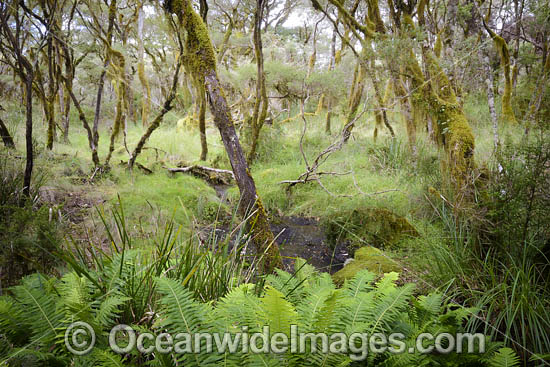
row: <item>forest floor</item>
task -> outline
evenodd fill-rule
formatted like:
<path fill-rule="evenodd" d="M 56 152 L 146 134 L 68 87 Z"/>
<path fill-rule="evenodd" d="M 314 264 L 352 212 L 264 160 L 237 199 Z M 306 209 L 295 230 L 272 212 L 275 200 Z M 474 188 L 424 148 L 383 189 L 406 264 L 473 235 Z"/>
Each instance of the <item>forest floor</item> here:
<path fill-rule="evenodd" d="M 307 117 L 307 132 L 301 140 L 303 121 L 297 119 L 283 125 L 275 123 L 265 127 L 262 133 L 258 158 L 251 170 L 261 196 L 272 220 L 272 227 L 288 266 L 296 256 L 305 258 L 318 268 L 334 272 L 352 255 L 348 247 L 355 234 L 339 237 L 348 239 L 335 243 L 326 239 L 335 237 L 327 223 L 340 223 L 338 219 L 350 217 L 352 212 L 366 208 L 386 209 L 407 220 L 420 234 L 414 238 L 406 238 L 384 246 L 384 254 L 399 264 L 408 280 L 425 279 L 431 266 L 430 253 L 432 248 L 445 241 L 447 233 L 436 217 L 438 200 L 432 200 L 430 192 L 441 187 L 440 154 L 431 142 L 426 142 L 425 132 L 419 131 L 418 160 L 412 165 L 404 128 L 398 113 L 389 113 L 390 118 L 398 137 L 392 140 L 384 129 L 375 142 L 373 138 L 374 117 L 366 116 L 359 121 L 348 144 L 328 158 L 320 171 L 347 173 L 341 176 L 328 176 L 322 180 L 323 187 L 315 182 L 298 185 L 289 190 L 281 181 L 296 180 L 306 169 L 303 154 L 310 161 L 337 139 L 337 132 L 342 124 L 338 116 L 333 119 L 333 134 L 329 136 L 324 132 L 324 116 Z M 93 168 L 85 134 L 74 115 L 68 143 L 57 141 L 52 152 L 39 148 L 35 175 L 44 177 L 44 186 L 41 192 L 42 199 L 51 205 L 69 229 L 67 234 L 83 241 L 92 239 L 108 247 L 97 212 L 108 212 L 113 205 L 122 203 L 126 219 L 138 239 L 151 237 L 167 221 L 172 220 L 186 233 L 194 233 L 232 216 L 239 197 L 237 187 L 214 187 L 199 178 L 179 173 L 168 173 L 167 168 L 199 163 L 206 166 L 230 169 L 218 132 L 212 125 L 208 127 L 209 156 L 207 162 L 199 162 L 200 140 L 196 129 L 178 129 L 175 122 L 182 117 L 170 112 L 161 126 L 153 135 L 137 161 L 154 172 L 149 175 L 138 169 L 130 173 L 124 164 L 129 159 L 122 138 L 118 139 L 109 172 L 92 178 Z M 488 164 L 493 146 L 489 118 L 477 97 L 466 100 L 465 108 L 476 137 L 476 158 L 479 168 Z M 141 125 L 129 122 L 126 137 L 128 147 L 131 151 L 145 130 Z M 100 157 L 106 157 L 109 137 L 105 128 L 100 137 Z M 18 128 L 15 135 L 19 150 L 23 145 L 23 128 Z M 37 140 L 41 142 L 45 129 L 37 119 Z M 12 122 L 23 112 L 11 106 Z M 352 241 L 369 245 L 364 237 Z M 104 115 L 103 123 L 108 124 L 111 119 Z M 501 136 L 507 135 L 507 131 L 500 131 Z M 223 230 L 223 223 L 215 227 Z"/>

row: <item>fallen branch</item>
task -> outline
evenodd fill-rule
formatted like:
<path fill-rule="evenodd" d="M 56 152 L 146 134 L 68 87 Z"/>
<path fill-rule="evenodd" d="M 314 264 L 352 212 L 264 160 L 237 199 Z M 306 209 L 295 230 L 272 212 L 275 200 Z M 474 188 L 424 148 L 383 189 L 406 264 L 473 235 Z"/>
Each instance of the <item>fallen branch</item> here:
<path fill-rule="evenodd" d="M 319 172 L 309 175 L 309 176 L 302 179 L 294 180 L 287 180 L 279 182 L 279 184 L 288 184 L 289 188 L 295 185 L 300 183 L 304 183 L 316 181 L 322 176 L 330 175 L 331 176 L 343 176 L 351 174 L 353 172 L 349 171 L 351 172 L 345 172 L 341 173 L 337 172 Z"/>
<path fill-rule="evenodd" d="M 312 181 L 318 182 L 323 189 L 328 192 L 328 191 L 322 184 L 320 180 L 321 175 L 346 175 L 352 173 L 330 173 L 316 172 L 319 168 L 328 158 L 331 154 L 342 149 L 346 142 L 346 131 L 348 127 L 354 124 L 366 113 L 367 104 L 365 101 L 363 111 L 351 121 L 345 125 L 338 139 L 318 155 L 310 166 L 303 150 L 303 141 L 307 127 L 307 122 L 305 118 L 305 114 L 303 108 L 304 102 L 301 106 L 301 116 L 304 122 L 304 129 L 303 129 L 300 141 L 300 148 L 306 167 L 306 171 L 296 180 L 284 181 L 280 184 L 288 184 L 287 190 L 290 190 L 294 186 L 301 183 L 314 182 Z"/>
<path fill-rule="evenodd" d="M 228 170 L 219 169 L 197 165 L 192 166 L 173 168 L 163 167 L 172 173 L 189 173 L 199 178 L 206 180 L 208 183 L 218 185 L 231 185 L 235 178 L 233 172 Z"/>

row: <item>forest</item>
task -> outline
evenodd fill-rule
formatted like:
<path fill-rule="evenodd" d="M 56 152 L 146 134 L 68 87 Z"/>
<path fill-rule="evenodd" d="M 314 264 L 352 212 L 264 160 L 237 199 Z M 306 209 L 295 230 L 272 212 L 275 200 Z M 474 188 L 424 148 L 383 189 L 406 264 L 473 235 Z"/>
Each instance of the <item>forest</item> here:
<path fill-rule="evenodd" d="M 550 1 L 541 0 L 1 0 L 0 11 L 0 366 L 537 366 L 550 366 Z M 220 336 L 239 345 L 233 350 L 221 346 Z"/>

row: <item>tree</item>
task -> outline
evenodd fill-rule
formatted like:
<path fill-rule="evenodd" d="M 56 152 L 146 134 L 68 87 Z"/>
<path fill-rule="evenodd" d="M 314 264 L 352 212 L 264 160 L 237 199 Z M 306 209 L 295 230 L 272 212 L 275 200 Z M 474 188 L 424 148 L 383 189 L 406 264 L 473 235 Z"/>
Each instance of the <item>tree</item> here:
<path fill-rule="evenodd" d="M 256 97 L 253 114 L 251 121 L 252 127 L 252 137 L 251 146 L 248 158 L 248 163 L 251 164 L 255 158 L 261 130 L 267 116 L 268 106 L 269 102 L 267 94 L 266 82 L 265 78 L 263 49 L 261 33 L 263 15 L 266 1 L 264 0 L 257 0 L 256 5 L 256 9 L 254 17 L 254 32 L 253 36 L 254 42 L 254 48 L 257 68 L 256 91 Z"/>
<path fill-rule="evenodd" d="M 2 54 L 19 77 L 24 86 L 25 104 L 26 111 L 25 134 L 26 163 L 25 167 L 23 187 L 23 192 L 25 196 L 29 197 L 34 163 L 33 146 L 33 119 L 32 100 L 33 84 L 35 75 L 34 71 L 38 62 L 38 58 L 31 60 L 25 53 L 25 41 L 28 36 L 26 28 L 28 25 L 25 14 L 21 12 L 19 6 L 13 10 L 10 2 L 5 2 L 0 5 L 0 31 L 2 36 L 0 43 L 0 50 Z M 42 32 L 38 26 L 35 30 L 40 37 L 36 46 L 39 51 L 45 44 L 45 33 Z"/>
<path fill-rule="evenodd" d="M 211 110 L 214 117 L 215 124 L 219 131 L 231 164 L 241 196 L 239 208 L 241 213 L 245 218 L 248 213 L 252 212 L 253 216 L 248 223 L 252 232 L 254 241 L 256 245 L 258 254 L 263 257 L 262 264 L 263 271 L 267 273 L 272 272 L 275 267 L 281 266 L 281 260 L 278 247 L 274 241 L 274 237 L 269 227 L 267 216 L 261 200 L 257 193 L 255 184 L 252 177 L 236 132 L 234 126 L 227 101 L 217 74 L 215 53 L 205 24 L 200 16 L 196 13 L 191 4 L 190 0 L 166 0 L 165 7 L 168 11 L 177 15 L 181 25 L 187 34 L 186 45 L 190 69 L 197 79 L 204 84 Z"/>
<path fill-rule="evenodd" d="M 493 40 L 501 59 L 501 64 L 505 80 L 504 90 L 502 98 L 502 116 L 505 123 L 515 124 L 517 123 L 511 103 L 513 85 L 510 64 L 511 66 L 510 55 L 507 42 L 488 27 L 484 19 L 483 23 L 488 33 Z"/>
<path fill-rule="evenodd" d="M 11 136 L 7 127 L 2 119 L 0 117 L 0 137 L 2 140 L 6 148 L 14 149 L 15 148 L 15 144 L 12 137 Z M 0 111 L 3 110 L 0 105 Z"/>

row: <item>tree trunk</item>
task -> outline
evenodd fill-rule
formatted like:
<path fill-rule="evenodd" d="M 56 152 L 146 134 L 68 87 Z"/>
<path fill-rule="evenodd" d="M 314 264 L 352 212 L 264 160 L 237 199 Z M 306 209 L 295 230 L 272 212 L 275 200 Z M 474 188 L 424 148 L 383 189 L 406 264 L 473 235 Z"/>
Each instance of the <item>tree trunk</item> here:
<path fill-rule="evenodd" d="M 162 109 L 155 119 L 149 126 L 147 130 L 141 138 L 133 152 L 128 162 L 128 167 L 130 170 L 134 168 L 133 167 L 138 156 L 141 152 L 149 138 L 152 134 L 160 125 L 166 113 L 172 109 L 172 103 L 176 95 L 176 91 L 178 83 L 179 74 L 183 60 L 183 56 L 178 57 L 178 62 L 173 80 L 172 87 L 168 97 L 164 104 Z"/>
<path fill-rule="evenodd" d="M 198 116 L 199 124 L 199 128 L 201 144 L 201 150 L 200 161 L 206 161 L 208 153 L 208 146 L 206 132 L 206 106 L 207 108 L 206 97 L 204 87 L 204 85 L 198 85 L 198 100 L 197 102 L 199 106 L 199 112 Z"/>
<path fill-rule="evenodd" d="M 510 56 L 508 46 L 505 40 L 492 31 L 484 22 L 484 25 L 487 31 L 493 40 L 496 47 L 500 55 L 501 61 L 501 65 L 505 79 L 504 90 L 502 97 L 502 115 L 504 122 L 512 124 L 517 124 L 517 121 L 513 111 L 511 103 L 512 95 L 512 80 L 510 68 Z"/>
<path fill-rule="evenodd" d="M 2 119 L 0 119 L 0 135 L 3 142 L 6 148 L 14 149 L 15 148 L 15 144 L 7 128 Z"/>
<path fill-rule="evenodd" d="M 498 125 L 498 119 L 495 107 L 495 101 L 493 91 L 493 74 L 491 70 L 490 63 L 488 55 L 484 53 L 481 57 L 482 64 L 486 75 L 486 79 L 485 80 L 487 91 L 488 105 L 491 117 L 493 128 L 493 134 L 495 150 L 497 149 L 499 144 Z"/>
<path fill-rule="evenodd" d="M 259 256 L 263 256 L 260 267 L 263 272 L 268 273 L 272 272 L 275 267 L 280 267 L 282 263 L 278 247 L 274 240 L 273 234 L 270 230 L 266 212 L 260 199 L 257 194 L 255 184 L 250 172 L 232 120 L 229 108 L 216 71 L 216 59 L 212 44 L 206 26 L 199 15 L 195 12 L 189 0 L 181 0 L 173 3 L 169 0 L 166 8 L 176 13 L 187 32 L 186 46 L 190 61 L 191 70 L 197 78 L 205 83 L 208 100 L 214 119 L 215 124 L 219 131 L 231 164 L 241 195 L 239 210 L 246 219 L 247 214 L 254 212 L 247 224 L 252 232 L 253 238 Z"/>
<path fill-rule="evenodd" d="M 99 141 L 99 131 L 98 133 L 101 109 L 101 105 L 106 73 L 110 63 L 110 49 L 112 41 L 112 36 L 114 24 L 116 13 L 116 0 L 111 0 L 109 8 L 109 15 L 107 35 L 107 45 L 105 55 L 105 59 L 102 72 L 100 76 L 98 84 L 98 88 L 96 100 L 94 120 L 92 129 L 93 135 L 93 149 L 95 150 L 92 154 L 97 156 L 97 152 Z"/>
<path fill-rule="evenodd" d="M 115 75 L 116 83 L 115 91 L 117 98 L 116 115 L 110 139 L 109 151 L 105 161 L 105 166 L 108 167 L 114 148 L 115 141 L 121 130 L 126 128 L 126 81 L 125 64 L 126 64 L 124 56 L 119 51 L 111 50 L 112 55 L 111 59 L 116 62 L 111 63 L 119 75 Z"/>
<path fill-rule="evenodd" d="M 144 14 L 143 5 L 142 1 L 139 1 L 138 6 L 139 6 L 138 17 L 138 63 L 137 67 L 138 77 L 142 86 L 142 102 L 141 115 L 142 125 L 145 126 L 148 122 L 148 118 L 151 106 L 151 97 L 150 86 L 147 78 L 145 74 L 144 51 L 143 38 Z"/>
<path fill-rule="evenodd" d="M 331 58 L 330 60 L 329 71 L 333 71 L 336 65 L 336 37 L 337 35 L 336 30 L 333 30 L 331 42 Z M 327 113 L 325 123 L 325 131 L 327 135 L 331 135 L 331 126 L 332 110 L 332 106 L 333 102 L 331 97 L 327 98 Z"/>
<path fill-rule="evenodd" d="M 344 142 L 348 141 L 351 135 L 351 131 L 352 131 L 355 125 L 351 123 L 355 118 L 356 114 L 361 101 L 365 84 L 365 77 L 366 73 L 364 68 L 359 62 L 356 68 L 356 73 L 350 94 L 349 98 L 348 109 L 345 124 L 345 129 L 343 134 Z"/>
<path fill-rule="evenodd" d="M 88 141 L 92 154 L 92 161 L 97 168 L 100 164 L 96 145 L 95 147 L 95 142 L 92 129 L 91 129 L 89 124 L 81 107 L 80 103 L 74 94 L 72 87 L 72 83 L 69 83 L 67 79 L 63 78 L 67 90 L 79 114 L 79 118 L 81 121 L 87 133 Z"/>
<path fill-rule="evenodd" d="M 550 59 L 549 54 L 545 53 L 543 58 L 544 64 L 542 67 L 541 75 L 538 82 L 537 86 L 531 98 L 526 116 L 526 123 L 525 134 L 528 135 L 532 124 L 536 121 L 537 114 L 540 109 L 543 95 L 544 95 L 544 88 L 546 87 L 548 79 L 550 78 Z"/>
<path fill-rule="evenodd" d="M 25 135 L 26 141 L 26 164 L 25 168 L 24 177 L 23 192 L 25 196 L 30 197 L 30 192 L 32 173 L 34 163 L 33 156 L 33 144 L 32 133 L 33 129 L 32 106 L 32 87 L 33 81 L 32 72 L 28 71 L 25 83 L 26 107 L 26 131 Z"/>
<path fill-rule="evenodd" d="M 248 157 L 248 163 L 252 164 L 255 158 L 261 130 L 267 116 L 268 104 L 267 92 L 265 80 L 264 65 L 263 48 L 261 34 L 261 26 L 263 17 L 263 13 L 265 5 L 265 0 L 257 0 L 255 16 L 254 37 L 254 45 L 257 68 L 256 103 L 255 101 L 254 112 L 252 120 L 252 135 L 251 148 Z"/>
<path fill-rule="evenodd" d="M 217 59 L 217 64 L 219 65 L 222 63 L 223 59 L 228 47 L 230 38 L 233 32 L 234 26 L 234 24 L 233 19 L 228 19 L 229 23 L 226 32 L 225 32 L 223 40 L 218 52 Z M 233 9 L 233 17 L 236 17 L 237 13 L 237 8 Z"/>

